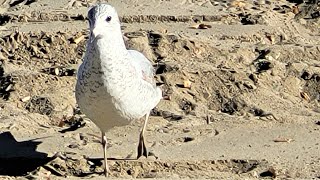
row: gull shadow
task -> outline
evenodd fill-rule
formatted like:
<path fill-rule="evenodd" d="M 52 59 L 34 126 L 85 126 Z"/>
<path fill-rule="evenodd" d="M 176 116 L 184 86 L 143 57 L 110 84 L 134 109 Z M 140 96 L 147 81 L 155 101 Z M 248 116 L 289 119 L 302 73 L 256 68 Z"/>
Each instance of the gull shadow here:
<path fill-rule="evenodd" d="M 139 159 L 135 158 L 114 158 L 110 157 L 112 158 L 107 158 L 107 160 L 118 161 L 135 161 Z M 105 159 L 102 157 L 88 157 L 85 159 L 93 162 L 96 162 L 101 161 L 101 162 Z"/>
<path fill-rule="evenodd" d="M 18 142 L 13 136 L 10 132 L 4 132 L 0 134 L 0 175 L 15 176 L 22 176 L 27 175 L 27 173 L 35 170 L 39 167 L 49 162 L 53 158 L 48 158 L 46 153 L 37 152 L 36 149 L 41 142 L 36 142 L 35 139 L 24 141 Z"/>

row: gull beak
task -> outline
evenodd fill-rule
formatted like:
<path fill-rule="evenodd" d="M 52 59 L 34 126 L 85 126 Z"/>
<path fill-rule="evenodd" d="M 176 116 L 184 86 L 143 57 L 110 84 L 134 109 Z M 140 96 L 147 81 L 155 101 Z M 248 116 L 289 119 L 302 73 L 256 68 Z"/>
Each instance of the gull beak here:
<path fill-rule="evenodd" d="M 95 39 L 98 35 L 99 35 L 98 30 L 99 29 L 95 27 L 94 29 L 93 27 L 92 34 Z"/>
<path fill-rule="evenodd" d="M 89 39 L 91 44 L 95 39 L 96 39 L 98 35 L 99 35 L 98 30 L 95 26 L 90 32 L 90 38 Z"/>

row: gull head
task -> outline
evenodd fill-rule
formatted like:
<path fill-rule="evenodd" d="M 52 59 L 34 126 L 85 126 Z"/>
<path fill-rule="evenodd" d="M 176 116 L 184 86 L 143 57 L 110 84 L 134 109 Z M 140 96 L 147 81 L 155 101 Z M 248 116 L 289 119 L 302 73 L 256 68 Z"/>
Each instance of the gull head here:
<path fill-rule="evenodd" d="M 102 3 L 94 6 L 89 9 L 88 14 L 89 23 L 90 35 L 90 42 L 94 41 L 97 38 L 101 38 L 105 36 L 112 36 L 113 33 L 119 29 L 121 32 L 120 27 L 120 23 L 119 18 L 115 9 L 115 8 L 110 5 Z"/>

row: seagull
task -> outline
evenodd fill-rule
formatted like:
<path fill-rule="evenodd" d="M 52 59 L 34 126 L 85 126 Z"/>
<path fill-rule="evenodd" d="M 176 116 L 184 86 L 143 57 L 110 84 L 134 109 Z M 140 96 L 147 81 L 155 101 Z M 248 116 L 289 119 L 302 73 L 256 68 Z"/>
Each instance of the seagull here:
<path fill-rule="evenodd" d="M 144 134 L 149 116 L 151 110 L 159 103 L 162 98 L 162 90 L 156 84 L 154 77 L 154 69 L 150 61 L 140 52 L 133 50 L 127 50 L 122 35 L 119 18 L 115 8 L 108 4 L 104 3 L 100 3 L 90 8 L 88 14 L 90 35 L 87 43 L 86 50 L 83 61 L 78 70 L 76 88 L 75 93 L 76 99 L 81 111 L 98 126 L 102 134 L 102 142 L 104 154 L 104 172 L 107 177 L 109 170 L 107 162 L 107 143 L 106 132 L 116 126 L 124 126 L 130 124 L 133 120 L 141 118 L 145 116 L 145 121 L 139 136 L 138 153 L 137 158 L 143 156 L 148 157 L 147 147 L 146 149 Z"/>

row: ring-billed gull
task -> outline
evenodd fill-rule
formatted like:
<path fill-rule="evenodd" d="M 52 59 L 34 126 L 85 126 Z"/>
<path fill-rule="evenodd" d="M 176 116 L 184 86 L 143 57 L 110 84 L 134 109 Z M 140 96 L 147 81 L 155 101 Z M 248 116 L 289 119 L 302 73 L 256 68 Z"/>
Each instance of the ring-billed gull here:
<path fill-rule="evenodd" d="M 107 140 L 105 132 L 114 127 L 128 125 L 132 120 L 141 118 L 145 115 L 145 121 L 140 134 L 137 159 L 142 156 L 148 156 L 147 150 L 144 139 L 144 133 L 150 112 L 159 102 L 162 97 L 162 92 L 160 88 L 156 86 L 154 78 L 154 69 L 151 63 L 144 55 L 137 51 L 133 50 L 127 50 L 124 43 L 120 26 L 120 21 L 116 11 L 111 5 L 102 3 L 92 7 L 88 12 L 90 35 L 87 45 L 83 61 L 78 70 L 76 89 L 76 99 L 79 106 L 83 113 L 95 123 L 100 129 L 102 133 L 102 140 L 104 155 L 104 165 L 106 177 L 108 173 L 107 159 L 106 156 Z"/>

